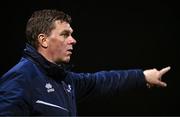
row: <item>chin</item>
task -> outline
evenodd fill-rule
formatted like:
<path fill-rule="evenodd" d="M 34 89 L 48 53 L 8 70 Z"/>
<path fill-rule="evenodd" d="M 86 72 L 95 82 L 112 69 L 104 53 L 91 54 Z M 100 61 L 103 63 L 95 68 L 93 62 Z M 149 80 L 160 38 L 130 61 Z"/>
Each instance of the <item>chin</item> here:
<path fill-rule="evenodd" d="M 70 58 L 69 60 L 62 61 L 65 63 L 69 63 L 70 62 Z"/>
<path fill-rule="evenodd" d="M 65 63 L 69 63 L 70 61 L 70 57 L 65 58 L 62 62 Z"/>
<path fill-rule="evenodd" d="M 57 59 L 55 63 L 59 64 L 64 63 L 69 63 L 70 61 L 70 56 L 65 56 L 67 57 Z"/>
<path fill-rule="evenodd" d="M 59 63 L 69 63 L 70 62 L 70 58 L 66 58 L 66 59 L 59 61 Z"/>

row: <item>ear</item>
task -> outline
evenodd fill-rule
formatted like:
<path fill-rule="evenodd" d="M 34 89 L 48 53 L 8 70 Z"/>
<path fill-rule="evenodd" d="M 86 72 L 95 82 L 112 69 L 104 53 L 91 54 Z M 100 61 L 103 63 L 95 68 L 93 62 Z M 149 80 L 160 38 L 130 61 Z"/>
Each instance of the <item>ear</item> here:
<path fill-rule="evenodd" d="M 39 45 L 43 47 L 43 48 L 47 48 L 48 46 L 48 40 L 46 35 L 44 34 L 40 34 L 39 33 L 38 38 Z"/>

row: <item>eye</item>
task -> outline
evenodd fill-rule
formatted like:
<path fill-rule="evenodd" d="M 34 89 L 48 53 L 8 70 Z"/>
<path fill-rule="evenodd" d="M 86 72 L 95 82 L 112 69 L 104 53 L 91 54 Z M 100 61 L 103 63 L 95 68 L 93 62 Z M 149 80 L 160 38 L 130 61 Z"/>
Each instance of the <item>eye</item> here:
<path fill-rule="evenodd" d="M 63 37 L 66 38 L 70 35 L 68 34 L 62 34 Z"/>
<path fill-rule="evenodd" d="M 68 32 L 64 32 L 61 34 L 59 35 L 65 37 L 63 38 L 68 38 L 70 35 L 70 33 Z"/>

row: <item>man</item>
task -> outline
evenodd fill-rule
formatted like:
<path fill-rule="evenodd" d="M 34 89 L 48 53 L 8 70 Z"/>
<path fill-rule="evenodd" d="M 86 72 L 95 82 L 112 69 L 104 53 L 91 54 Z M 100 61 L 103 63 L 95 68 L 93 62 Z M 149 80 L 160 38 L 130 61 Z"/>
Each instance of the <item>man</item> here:
<path fill-rule="evenodd" d="M 41 10 L 33 13 L 30 19 L 28 20 L 26 29 L 27 41 L 23 56 L 18 64 L 17 64 L 0 78 L 0 115 L 44 115 L 53 115 L 72 116 L 76 115 L 76 101 L 96 95 L 111 95 L 115 93 L 120 93 L 120 91 L 135 88 L 141 88 L 145 87 L 160 86 L 165 87 L 166 83 L 161 81 L 161 77 L 168 71 L 170 70 L 170 67 L 167 67 L 159 71 L 155 69 L 151 69 L 143 71 L 139 69 L 130 70 L 110 71 L 102 71 L 94 73 L 78 73 L 70 72 L 65 65 L 65 64 L 69 62 L 73 49 L 73 45 L 76 45 L 76 41 L 72 36 L 73 30 L 70 25 L 71 18 L 66 14 L 60 11 L 54 10 Z"/>

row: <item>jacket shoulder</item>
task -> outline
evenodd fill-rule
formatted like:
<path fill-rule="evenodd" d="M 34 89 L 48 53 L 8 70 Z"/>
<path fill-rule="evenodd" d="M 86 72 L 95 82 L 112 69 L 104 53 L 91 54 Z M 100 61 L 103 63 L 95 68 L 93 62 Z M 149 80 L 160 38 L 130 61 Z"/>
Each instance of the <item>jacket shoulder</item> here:
<path fill-rule="evenodd" d="M 12 79 L 17 77 L 17 76 L 21 76 L 25 79 L 31 76 L 36 75 L 37 70 L 37 66 L 32 62 L 29 60 L 25 58 L 21 58 L 21 60 L 14 66 L 8 71 L 0 78 L 0 83 L 5 81 L 8 80 Z M 19 77 L 20 78 L 22 77 Z"/>

